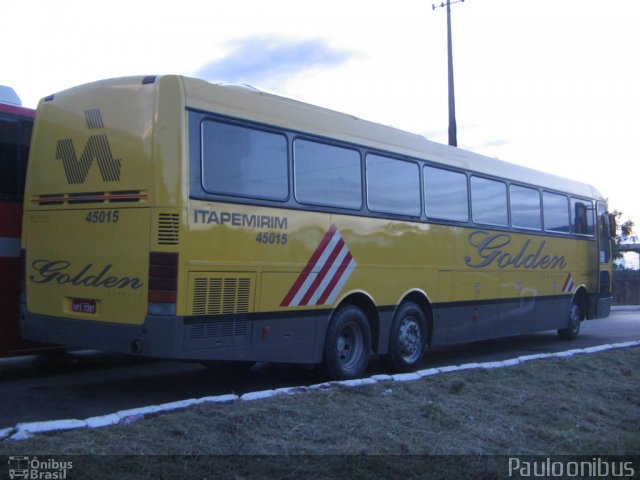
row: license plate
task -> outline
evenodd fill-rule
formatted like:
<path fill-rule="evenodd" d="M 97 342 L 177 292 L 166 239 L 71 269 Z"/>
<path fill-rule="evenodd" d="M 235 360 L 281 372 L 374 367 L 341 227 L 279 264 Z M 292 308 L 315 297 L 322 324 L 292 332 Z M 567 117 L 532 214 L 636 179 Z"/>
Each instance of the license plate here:
<path fill-rule="evenodd" d="M 96 300 L 80 299 L 72 299 L 72 312 L 76 313 L 91 314 L 95 314 L 97 309 L 96 308 Z"/>

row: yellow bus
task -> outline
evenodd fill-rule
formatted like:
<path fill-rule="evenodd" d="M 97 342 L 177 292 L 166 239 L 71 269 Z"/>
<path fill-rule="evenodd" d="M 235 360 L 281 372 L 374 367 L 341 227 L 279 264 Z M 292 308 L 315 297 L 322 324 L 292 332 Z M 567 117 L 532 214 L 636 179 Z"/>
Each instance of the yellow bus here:
<path fill-rule="evenodd" d="M 80 86 L 43 98 L 38 107 L 27 177 L 23 234 L 24 286 L 21 327 L 26 339 L 153 357 L 200 361 L 281 362 L 322 365 L 333 379 L 362 376 L 374 354 L 392 371 L 410 371 L 418 367 L 428 347 L 555 329 L 565 340 L 577 336 L 581 320 L 609 315 L 611 284 L 611 223 L 604 198 L 591 186 L 429 141 L 423 137 L 244 86 L 217 84 L 176 75 L 111 79 Z"/>

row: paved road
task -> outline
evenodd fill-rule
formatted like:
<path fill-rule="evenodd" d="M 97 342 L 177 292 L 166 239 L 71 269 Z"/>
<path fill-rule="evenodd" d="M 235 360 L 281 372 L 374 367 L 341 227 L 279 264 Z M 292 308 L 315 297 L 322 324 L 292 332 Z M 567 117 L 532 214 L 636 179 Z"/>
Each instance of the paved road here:
<path fill-rule="evenodd" d="M 147 361 L 125 356 L 90 352 L 78 352 L 54 357 L 35 357 L 0 361 L 0 428 L 7 427 L 23 422 L 70 418 L 82 419 L 126 409 L 186 399 L 229 393 L 240 394 L 253 391 L 321 382 L 321 378 L 309 367 L 260 364 L 248 371 L 234 375 L 211 371 L 197 364 L 165 361 Z M 640 310 L 613 311 L 608 319 L 588 321 L 583 324 L 580 336 L 572 342 L 561 342 L 554 331 L 431 350 L 424 367 L 501 360 L 534 353 L 552 352 L 612 343 L 640 340 Z M 372 373 L 379 371 L 379 365 L 372 364 Z"/>

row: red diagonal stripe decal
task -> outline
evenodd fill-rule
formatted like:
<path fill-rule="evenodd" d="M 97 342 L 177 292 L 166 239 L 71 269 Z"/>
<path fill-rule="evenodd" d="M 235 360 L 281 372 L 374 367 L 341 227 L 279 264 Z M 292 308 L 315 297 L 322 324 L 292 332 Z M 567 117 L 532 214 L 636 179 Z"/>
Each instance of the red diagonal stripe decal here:
<path fill-rule="evenodd" d="M 315 265 L 333 236 L 337 229 L 333 223 L 324 236 L 300 275 L 283 300 L 280 305 L 285 306 L 289 305 L 312 271 Z"/>
<path fill-rule="evenodd" d="M 571 273 L 569 273 L 565 281 L 562 291 L 566 293 L 568 291 L 569 287 L 573 282 L 572 276 Z"/>
<path fill-rule="evenodd" d="M 344 246 L 344 242 L 341 238 L 334 247 L 319 273 L 316 277 L 306 293 L 299 304 L 303 305 L 307 305 L 316 291 L 323 279 L 327 274 L 334 262 L 340 252 Z"/>
<path fill-rule="evenodd" d="M 323 305 L 327 300 L 327 299 L 334 289 L 339 280 L 343 277 L 342 276 L 349 264 L 352 260 L 352 256 L 350 252 L 347 252 L 347 254 L 327 287 L 318 300 L 318 304 Z"/>

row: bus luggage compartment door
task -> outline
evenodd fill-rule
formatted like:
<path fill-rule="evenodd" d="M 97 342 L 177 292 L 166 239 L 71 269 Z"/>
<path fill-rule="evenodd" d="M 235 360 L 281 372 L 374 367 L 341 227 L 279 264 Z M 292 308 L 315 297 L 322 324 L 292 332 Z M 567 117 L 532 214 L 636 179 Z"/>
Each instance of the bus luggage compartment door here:
<path fill-rule="evenodd" d="M 28 212 L 26 220 L 28 235 L 26 239 L 26 278 L 27 310 L 32 313 L 65 318 L 126 324 L 143 324 L 147 310 L 150 222 L 150 214 L 148 208 L 103 208 L 90 210 L 84 209 Z"/>

